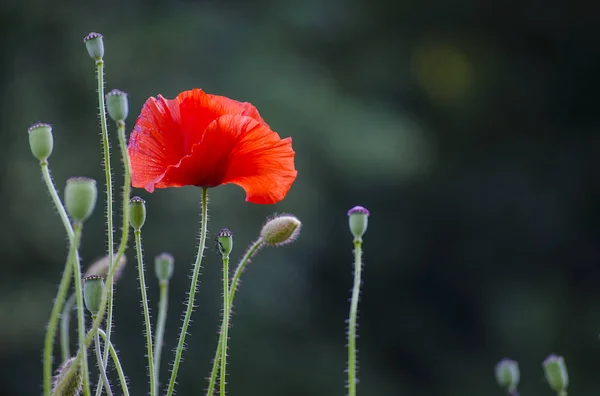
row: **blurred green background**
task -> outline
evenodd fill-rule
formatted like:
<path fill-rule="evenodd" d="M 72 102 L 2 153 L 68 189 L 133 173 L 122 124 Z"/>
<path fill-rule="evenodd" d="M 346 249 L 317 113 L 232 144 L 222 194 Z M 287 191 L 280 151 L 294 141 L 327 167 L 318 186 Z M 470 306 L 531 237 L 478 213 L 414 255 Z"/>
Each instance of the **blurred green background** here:
<path fill-rule="evenodd" d="M 301 237 L 291 246 L 261 251 L 244 275 L 231 330 L 230 395 L 344 395 L 345 328 L 352 277 L 352 243 L 345 211 L 358 203 L 371 209 L 370 227 L 365 237 L 365 271 L 360 313 L 360 395 L 501 395 L 493 376 L 493 365 L 504 356 L 521 362 L 523 395 L 552 394 L 544 383 L 541 362 L 551 352 L 564 355 L 572 377 L 572 395 L 597 395 L 600 358 L 600 248 L 600 209 L 598 103 L 600 56 L 596 37 L 599 17 L 595 3 L 526 0 L 521 2 L 346 0 L 167 1 L 87 2 L 5 0 L 0 7 L 0 101 L 0 189 L 2 272 L 0 279 L 0 395 L 40 395 L 43 335 L 66 255 L 66 239 L 28 147 L 26 127 L 37 121 L 53 123 L 56 139 L 50 167 L 60 191 L 69 176 L 89 176 L 103 181 L 93 62 L 81 41 L 90 30 L 105 34 L 106 88 L 128 91 L 131 109 L 129 129 L 146 98 L 160 94 L 170 98 L 195 86 L 256 105 L 266 121 L 283 136 L 293 136 L 298 178 L 285 200 L 271 207 L 245 203 L 243 190 L 233 185 L 210 190 L 210 239 L 223 226 L 235 232 L 235 261 L 257 235 L 265 218 L 275 212 L 293 212 L 304 222 Z M 199 188 L 135 191 L 147 201 L 149 216 L 143 233 L 152 307 L 156 313 L 157 289 L 152 270 L 153 257 L 164 250 L 176 256 L 162 373 L 166 381 L 197 243 Z M 179 395 L 202 395 L 216 343 L 220 308 L 220 262 L 211 241 L 206 257 L 194 320 L 179 377 Z M 128 250 L 129 263 L 116 291 L 114 339 L 135 395 L 146 393 L 145 351 L 134 255 Z M 85 229 L 81 254 L 86 265 L 104 254 L 103 199 Z M 113 123 L 113 166 L 120 168 Z"/>

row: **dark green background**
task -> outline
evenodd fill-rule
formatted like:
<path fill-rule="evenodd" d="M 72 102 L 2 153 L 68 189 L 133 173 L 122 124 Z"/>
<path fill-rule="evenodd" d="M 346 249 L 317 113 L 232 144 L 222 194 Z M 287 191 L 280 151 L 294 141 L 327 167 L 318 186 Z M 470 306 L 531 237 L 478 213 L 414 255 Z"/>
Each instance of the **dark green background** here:
<path fill-rule="evenodd" d="M 66 255 L 66 239 L 28 147 L 26 127 L 37 121 L 53 123 L 56 138 L 50 167 L 61 192 L 68 176 L 88 176 L 103 181 L 93 62 L 80 41 L 91 30 L 105 34 L 106 88 L 128 91 L 131 107 L 129 130 L 146 98 L 160 94 L 170 97 L 193 86 L 254 104 L 276 132 L 293 137 L 298 178 L 285 200 L 271 207 L 245 203 L 243 190 L 231 185 L 210 190 L 210 236 L 193 324 L 179 378 L 179 395 L 202 395 L 216 342 L 220 305 L 220 263 L 211 240 L 219 228 L 228 227 L 235 233 L 235 261 L 258 233 L 265 218 L 274 212 L 293 212 L 304 222 L 301 237 L 291 246 L 261 251 L 244 276 L 231 331 L 229 394 L 249 396 L 344 395 L 345 328 L 352 277 L 352 243 L 345 211 L 358 203 L 372 210 L 366 237 L 363 296 L 360 305 L 360 394 L 378 396 L 411 395 L 501 395 L 493 376 L 493 365 L 505 355 L 521 362 L 523 395 L 549 395 L 540 362 L 551 352 L 564 355 L 570 371 L 572 395 L 597 394 L 600 358 L 599 139 L 598 101 L 600 60 L 597 36 L 598 8 L 594 3 L 526 0 L 521 2 L 348 0 L 252 1 L 51 2 L 7 0 L 0 7 L 0 186 L 2 274 L 0 278 L 0 395 L 40 395 L 41 353 L 45 328 Z M 165 381 L 177 334 L 199 227 L 197 188 L 134 192 L 146 199 L 149 216 L 143 232 L 151 303 L 156 313 L 157 289 L 151 268 L 154 255 L 166 250 L 176 257 L 162 374 Z M 117 288 L 114 339 L 135 395 L 146 394 L 145 351 L 134 255 L 128 250 L 129 264 Z M 103 254 L 106 248 L 102 200 L 85 228 L 81 254 L 86 265 Z M 110 123 L 114 153 L 118 145 Z M 113 154 L 113 165 L 119 170 L 118 156 Z"/>

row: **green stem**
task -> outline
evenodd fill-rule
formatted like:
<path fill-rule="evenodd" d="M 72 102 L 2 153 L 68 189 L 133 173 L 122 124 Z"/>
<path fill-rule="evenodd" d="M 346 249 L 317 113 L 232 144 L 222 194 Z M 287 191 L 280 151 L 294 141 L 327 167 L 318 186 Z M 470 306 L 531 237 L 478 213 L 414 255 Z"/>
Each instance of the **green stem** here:
<path fill-rule="evenodd" d="M 348 396 L 356 396 L 356 334 L 357 312 L 360 289 L 361 281 L 362 257 L 362 240 L 360 237 L 354 239 L 354 253 L 355 257 L 354 268 L 354 282 L 351 300 L 348 335 Z"/>
<path fill-rule="evenodd" d="M 138 272 L 142 301 L 145 326 L 146 339 L 150 382 L 150 395 L 154 396 L 156 387 L 155 384 L 155 374 L 153 360 L 152 329 L 151 331 L 150 317 L 146 289 L 143 258 L 142 253 L 141 232 L 138 228 L 134 232 L 138 266 Z"/>
<path fill-rule="evenodd" d="M 264 241 L 260 238 L 252 244 L 238 265 L 231 282 L 231 286 L 229 288 L 229 312 L 232 308 L 235 295 L 241 276 L 244 271 L 247 264 L 254 255 L 262 246 Z M 209 396 L 213 395 L 219 368 L 219 364 L 222 351 L 223 341 L 223 325 L 222 323 L 220 334 L 214 359 L 208 389 L 206 394 Z"/>
<path fill-rule="evenodd" d="M 220 383 L 220 395 L 225 396 L 226 378 L 227 345 L 228 341 L 229 318 L 230 314 L 229 295 L 229 271 L 228 267 L 229 261 L 229 256 L 224 256 L 223 259 L 223 318 L 220 338 L 222 338 L 221 353 Z"/>
<path fill-rule="evenodd" d="M 160 365 L 161 361 L 161 355 L 163 344 L 164 333 L 166 322 L 168 306 L 168 297 L 169 281 L 160 281 L 159 286 L 160 292 L 159 308 L 155 338 L 154 348 L 155 386 L 155 393 L 158 394 Z"/>
<path fill-rule="evenodd" d="M 112 396 L 112 391 L 110 385 L 103 362 L 102 356 L 100 344 L 100 338 L 98 332 L 96 332 L 95 343 L 95 348 L 99 371 L 102 379 L 103 380 L 98 382 L 98 389 L 102 389 L 102 383 L 103 381 L 106 391 L 107 395 Z M 109 348 L 104 348 L 107 350 Z"/>
<path fill-rule="evenodd" d="M 74 279 L 77 304 L 78 328 L 79 352 L 82 360 L 81 365 L 83 373 L 83 384 L 84 396 L 90 396 L 90 391 L 87 356 L 87 347 L 85 341 L 85 309 L 83 299 L 82 277 L 80 265 L 77 254 L 75 252 L 78 248 L 80 242 L 82 230 L 82 223 L 74 223 L 74 242 L 70 254 L 70 261 L 73 266 L 74 274 Z"/>
<path fill-rule="evenodd" d="M 60 317 L 61 317 L 60 334 L 61 346 L 62 362 L 66 361 L 70 356 L 70 322 L 71 314 L 73 310 L 76 300 L 76 295 L 73 293 L 66 301 L 63 308 Z"/>
<path fill-rule="evenodd" d="M 202 187 L 202 222 L 201 226 L 199 248 L 194 266 L 185 316 L 181 330 L 177 347 L 167 394 L 167 396 L 172 396 L 174 389 L 178 371 L 184 347 L 185 339 L 189 325 L 191 316 L 194 306 L 195 295 L 206 241 L 208 214 L 207 216 L 208 208 L 208 195 L 206 187 Z"/>
<path fill-rule="evenodd" d="M 127 381 L 124 374 L 118 355 L 114 347 L 111 343 L 107 341 L 106 333 L 101 329 L 97 329 L 98 333 L 102 336 L 106 345 L 108 346 L 114 363 L 121 383 L 122 391 L 124 396 L 129 396 L 129 391 L 127 385 Z"/>
<path fill-rule="evenodd" d="M 50 174 L 48 162 L 46 161 L 40 161 L 40 165 L 44 181 L 50 194 L 53 201 L 55 207 L 58 212 L 68 236 L 69 241 L 72 245 L 74 238 L 74 231 L 67 214 L 64 206 L 61 200 L 55 187 Z"/>

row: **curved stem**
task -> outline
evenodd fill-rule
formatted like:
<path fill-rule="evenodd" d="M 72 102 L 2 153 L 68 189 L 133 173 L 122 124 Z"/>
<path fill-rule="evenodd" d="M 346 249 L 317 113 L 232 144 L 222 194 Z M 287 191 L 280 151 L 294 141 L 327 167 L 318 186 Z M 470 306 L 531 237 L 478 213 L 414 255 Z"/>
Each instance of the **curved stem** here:
<path fill-rule="evenodd" d="M 150 382 L 150 395 L 155 396 L 155 383 L 153 358 L 152 331 L 150 323 L 150 317 L 146 289 L 143 258 L 142 254 L 141 233 L 139 229 L 134 231 L 136 249 L 138 265 L 138 272 L 142 301 L 145 326 L 146 340 Z"/>
<path fill-rule="evenodd" d="M 348 335 L 348 396 L 356 396 L 356 334 L 357 312 L 361 281 L 362 253 L 362 238 L 355 238 L 354 243 L 354 253 L 355 257 L 354 268 L 354 282 L 351 300 Z"/>
<path fill-rule="evenodd" d="M 184 347 L 185 339 L 189 325 L 194 305 L 195 295 L 206 241 L 208 214 L 208 201 L 207 187 L 202 187 L 202 222 L 201 226 L 199 248 L 194 266 L 185 316 L 181 330 L 177 347 L 167 394 L 167 396 L 172 396 L 174 389 L 178 371 Z"/>
<path fill-rule="evenodd" d="M 129 396 L 129 391 L 127 386 L 127 382 L 117 353 L 114 347 L 111 343 L 107 341 L 106 333 L 101 329 L 96 330 L 103 338 L 105 343 L 109 349 L 114 363 L 121 383 L 122 391 L 124 396 Z"/>
<path fill-rule="evenodd" d="M 78 328 L 79 352 L 82 360 L 81 365 L 83 373 L 83 390 L 85 396 L 90 396 L 90 391 L 87 356 L 87 347 L 85 343 L 85 309 L 83 300 L 82 275 L 78 256 L 75 252 L 78 248 L 81 237 L 82 229 L 82 223 L 74 223 L 74 242 L 70 254 L 70 261 L 73 266 L 75 289 L 77 304 Z"/>
<path fill-rule="evenodd" d="M 72 243 L 74 239 L 74 232 L 68 216 L 66 212 L 65 208 L 61 200 L 55 187 L 50 174 L 48 162 L 46 161 L 40 161 L 40 165 L 44 181 L 50 194 L 53 201 L 55 207 L 62 221 L 64 227 L 67 233 L 69 241 Z"/>
<path fill-rule="evenodd" d="M 61 348 L 62 362 L 66 361 L 70 356 L 70 334 L 69 336 L 71 314 L 73 310 L 76 300 L 76 295 L 73 293 L 66 301 L 64 305 L 60 317 L 61 317 L 60 334 Z M 71 269 L 72 272 L 72 266 Z"/>
<path fill-rule="evenodd" d="M 250 260 L 254 255 L 262 246 L 264 241 L 260 238 L 252 244 L 238 265 L 231 282 L 229 289 L 229 312 L 232 308 L 235 295 L 241 276 Z M 222 352 L 223 336 L 223 325 L 222 323 L 217 347 L 213 363 L 209 384 L 207 391 L 207 396 L 211 396 L 213 395 L 219 368 L 219 364 Z"/>
<path fill-rule="evenodd" d="M 98 389 L 102 389 L 101 384 L 104 382 L 105 389 L 107 393 L 107 395 L 112 396 L 112 391 L 110 385 L 103 362 L 100 345 L 100 338 L 98 332 L 96 332 L 95 343 L 95 348 L 99 371 L 102 379 L 103 380 L 98 382 Z M 109 348 L 104 348 L 107 350 Z"/>
<path fill-rule="evenodd" d="M 155 338 L 154 349 L 155 385 L 155 393 L 158 394 L 159 382 L 160 382 L 159 378 L 161 355 L 163 344 L 164 333 L 166 322 L 168 306 L 168 297 L 169 281 L 162 281 L 159 283 L 160 293 L 159 308 Z"/>
<path fill-rule="evenodd" d="M 229 260 L 229 256 L 224 256 L 223 259 L 223 318 L 220 338 L 222 338 L 221 349 L 220 387 L 220 395 L 225 396 L 226 378 L 227 345 L 228 341 L 229 318 L 230 314 L 229 295 L 229 271 L 228 266 Z"/>

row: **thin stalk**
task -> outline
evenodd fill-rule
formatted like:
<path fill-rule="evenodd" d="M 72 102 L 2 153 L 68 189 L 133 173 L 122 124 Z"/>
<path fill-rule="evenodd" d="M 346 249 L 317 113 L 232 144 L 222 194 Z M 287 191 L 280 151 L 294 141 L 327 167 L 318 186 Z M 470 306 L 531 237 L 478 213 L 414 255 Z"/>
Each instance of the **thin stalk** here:
<path fill-rule="evenodd" d="M 87 355 L 87 347 L 85 341 L 85 309 L 83 299 L 82 277 L 80 265 L 77 254 L 74 253 L 78 248 L 80 242 L 82 230 L 82 224 L 79 222 L 74 224 L 74 242 L 70 254 L 69 260 L 73 266 L 75 289 L 77 304 L 78 328 L 79 352 L 80 350 L 82 360 L 81 365 L 83 373 L 83 386 L 84 396 L 89 396 L 90 392 L 89 377 Z"/>
<path fill-rule="evenodd" d="M 348 396 L 356 396 L 356 334 L 357 312 L 361 281 L 362 257 L 362 239 L 359 237 L 354 239 L 354 254 L 355 258 L 354 267 L 354 282 L 351 300 L 348 335 Z"/>
<path fill-rule="evenodd" d="M 40 161 L 40 165 L 44 181 L 50 194 L 56 209 L 57 210 L 67 234 L 69 240 L 72 245 L 74 238 L 74 231 L 67 214 L 64 206 L 55 187 L 51 177 L 49 169 L 49 165 L 47 161 Z"/>
<path fill-rule="evenodd" d="M 156 387 L 155 384 L 155 374 L 153 361 L 154 357 L 153 352 L 152 337 L 152 333 L 150 321 L 150 317 L 146 289 L 143 258 L 142 254 L 141 231 L 137 228 L 134 232 L 138 266 L 138 272 L 144 317 L 147 349 L 150 383 L 150 395 L 154 396 Z"/>
<path fill-rule="evenodd" d="M 195 295 L 206 241 L 208 214 L 208 198 L 207 187 L 202 187 L 202 222 L 201 226 L 199 247 L 194 266 L 185 316 L 181 330 L 177 347 L 167 394 L 167 396 L 172 396 L 174 389 L 178 371 L 184 347 L 185 339 L 189 325 L 194 305 Z"/>
<path fill-rule="evenodd" d="M 161 361 L 161 354 L 163 345 L 164 333 L 166 322 L 168 306 L 168 297 L 169 281 L 159 281 L 160 295 L 158 317 L 155 337 L 154 350 L 155 384 L 155 393 L 158 394 L 160 365 Z"/>
<path fill-rule="evenodd" d="M 104 340 L 105 344 L 108 346 L 114 363 L 118 374 L 122 389 L 123 395 L 125 396 L 129 396 L 129 391 L 127 385 L 127 381 L 121 364 L 117 353 L 112 343 L 107 341 L 106 333 L 101 329 L 96 330 Z"/>
<path fill-rule="evenodd" d="M 105 368 L 104 368 L 102 356 L 100 344 L 100 337 L 97 331 L 96 333 L 95 342 L 95 348 L 99 371 L 103 381 L 99 381 L 98 384 L 98 389 L 102 389 L 101 385 L 104 381 L 104 384 L 107 395 L 112 396 L 112 392 Z M 109 348 L 104 348 L 107 349 Z"/>
<path fill-rule="evenodd" d="M 229 264 L 229 256 L 223 256 L 223 314 L 222 331 L 220 337 L 222 337 L 221 354 L 220 383 L 220 395 L 225 396 L 226 378 L 227 345 L 228 341 L 229 318 L 230 314 L 229 293 Z"/>
<path fill-rule="evenodd" d="M 231 312 L 235 295 L 241 276 L 250 260 L 254 255 L 262 246 L 264 241 L 260 238 L 252 244 L 238 265 L 231 282 L 231 286 L 229 288 L 229 311 Z M 206 395 L 211 396 L 213 395 L 217 377 L 219 370 L 219 364 L 222 352 L 223 340 L 223 324 L 222 324 L 216 352 L 213 361 L 213 365 L 210 378 L 209 385 Z"/>
<path fill-rule="evenodd" d="M 73 310 L 76 300 L 76 295 L 74 292 L 66 301 L 63 308 L 60 316 L 61 320 L 60 328 L 60 332 L 61 354 L 63 362 L 67 360 L 70 356 L 70 334 L 69 336 L 71 314 Z"/>

